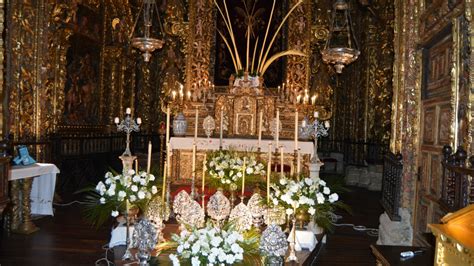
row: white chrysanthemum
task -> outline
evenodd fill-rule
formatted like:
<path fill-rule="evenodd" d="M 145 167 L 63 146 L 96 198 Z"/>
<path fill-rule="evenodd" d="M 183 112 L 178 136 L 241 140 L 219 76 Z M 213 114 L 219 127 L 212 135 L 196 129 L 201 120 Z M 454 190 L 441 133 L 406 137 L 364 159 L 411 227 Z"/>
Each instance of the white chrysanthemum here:
<path fill-rule="evenodd" d="M 141 179 L 140 182 L 141 185 L 144 186 L 148 183 L 147 182 L 146 179 Z"/>
<path fill-rule="evenodd" d="M 133 186 L 132 184 L 131 189 L 133 192 L 137 192 L 138 190 L 138 186 L 134 185 Z"/>
<path fill-rule="evenodd" d="M 293 213 L 293 209 L 289 208 L 287 209 L 286 210 L 286 214 L 288 215 L 292 215 Z"/>
<path fill-rule="evenodd" d="M 330 195 L 329 198 L 329 202 L 332 203 L 336 202 L 339 198 L 338 199 L 338 194 L 334 193 Z"/>
<path fill-rule="evenodd" d="M 96 191 L 104 193 L 102 192 L 105 192 L 106 188 L 105 184 L 101 181 L 97 184 L 96 189 Z"/>
<path fill-rule="evenodd" d="M 113 217 L 117 217 L 119 214 L 119 212 L 115 210 L 111 212 L 111 216 Z"/>
<path fill-rule="evenodd" d="M 132 179 L 133 182 L 138 183 L 140 180 L 141 179 L 139 175 L 134 175 Z"/>
<path fill-rule="evenodd" d="M 313 207 L 311 207 L 308 209 L 308 213 L 311 215 L 314 215 L 316 211 Z"/>
<path fill-rule="evenodd" d="M 219 247 L 220 243 L 224 240 L 222 238 L 217 236 L 218 237 L 213 238 L 211 241 L 211 245 L 214 247 Z"/>
<path fill-rule="evenodd" d="M 172 254 L 170 254 L 169 257 L 173 265 L 174 266 L 180 266 L 180 264 L 179 260 L 176 255 Z"/>
<path fill-rule="evenodd" d="M 112 182 L 113 181 L 112 178 L 108 178 L 105 180 L 105 184 L 106 184 L 110 185 Z"/>
<path fill-rule="evenodd" d="M 197 266 L 201 265 L 201 264 L 198 257 L 192 257 L 191 262 L 192 266 Z"/>
<path fill-rule="evenodd" d="M 326 182 L 322 180 L 319 180 L 319 184 L 322 186 L 326 186 Z"/>
<path fill-rule="evenodd" d="M 273 200 L 273 204 L 276 205 L 278 205 L 278 201 L 275 197 Z"/>
<path fill-rule="evenodd" d="M 226 262 L 227 264 L 231 264 L 231 265 L 235 262 L 235 258 L 232 254 L 228 254 L 226 257 Z"/>
<path fill-rule="evenodd" d="M 144 178 L 145 177 L 147 176 L 147 173 L 143 171 L 140 173 L 140 176 Z"/>
<path fill-rule="evenodd" d="M 238 172 L 236 175 L 240 178 L 243 176 L 242 172 Z"/>
<path fill-rule="evenodd" d="M 106 201 L 104 197 L 101 197 L 100 199 L 100 203 L 103 204 L 105 204 Z"/>
<path fill-rule="evenodd" d="M 133 169 L 129 169 L 127 173 L 130 177 L 131 176 L 135 174 L 135 171 Z"/>
<path fill-rule="evenodd" d="M 322 193 L 318 192 L 316 195 L 316 197 L 318 204 L 323 204 L 325 201 L 324 195 Z"/>
<path fill-rule="evenodd" d="M 156 179 L 154 175 L 150 174 L 149 176 L 149 180 L 152 181 L 154 181 Z"/>
<path fill-rule="evenodd" d="M 156 186 L 152 186 L 151 191 L 152 194 L 156 194 L 158 191 Z"/>
<path fill-rule="evenodd" d="M 134 202 L 138 199 L 137 198 L 135 195 L 131 195 L 129 199 L 131 203 L 132 202 Z"/>
<path fill-rule="evenodd" d="M 201 247 L 199 241 L 198 241 L 196 242 L 195 242 L 192 246 L 191 250 L 194 255 L 198 253 L 199 252 Z"/>
<path fill-rule="evenodd" d="M 324 187 L 323 192 L 324 194 L 329 195 L 330 193 L 330 189 L 328 187 Z"/>
<path fill-rule="evenodd" d="M 252 174 L 254 171 L 254 169 L 252 168 L 247 168 L 246 171 L 247 174 Z"/>
<path fill-rule="evenodd" d="M 138 194 L 137 193 L 139 199 L 143 199 L 147 196 L 146 195 L 144 191 L 139 191 Z"/>
<path fill-rule="evenodd" d="M 108 189 L 110 190 L 107 191 L 107 195 L 112 197 L 113 196 L 115 195 L 115 189 L 112 189 L 112 187 Z"/>
<path fill-rule="evenodd" d="M 118 193 L 118 197 L 123 198 L 127 197 L 126 196 L 126 192 L 124 191 L 119 191 Z"/>
<path fill-rule="evenodd" d="M 287 180 L 285 178 L 281 178 L 279 182 L 280 182 L 281 185 L 286 185 L 287 184 Z"/>
<path fill-rule="evenodd" d="M 309 186 L 313 185 L 313 179 L 311 178 L 306 178 L 305 177 L 304 182 Z"/>

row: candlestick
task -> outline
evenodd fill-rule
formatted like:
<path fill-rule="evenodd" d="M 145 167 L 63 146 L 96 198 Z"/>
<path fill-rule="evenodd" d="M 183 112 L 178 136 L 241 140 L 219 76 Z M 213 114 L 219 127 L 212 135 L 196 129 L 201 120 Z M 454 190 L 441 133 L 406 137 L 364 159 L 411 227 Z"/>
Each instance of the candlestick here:
<path fill-rule="evenodd" d="M 276 134 L 276 148 L 280 147 L 279 146 L 279 126 L 280 122 L 279 115 L 279 109 L 277 109 L 276 120 L 276 131 L 275 136 Z"/>
<path fill-rule="evenodd" d="M 298 111 L 296 108 L 295 114 L 294 131 L 294 143 L 295 147 L 294 148 L 295 150 L 298 149 L 298 124 L 299 116 Z"/>
<path fill-rule="evenodd" d="M 193 200 L 195 197 L 195 179 L 196 161 L 196 145 L 194 142 L 193 146 L 192 155 L 192 178 L 191 191 L 191 195 L 190 195 Z"/>
<path fill-rule="evenodd" d="M 219 149 L 222 149 L 223 146 L 222 145 L 223 139 L 222 141 L 223 135 L 223 110 L 224 112 L 223 108 L 221 108 L 220 117 L 220 134 Z"/>
<path fill-rule="evenodd" d="M 170 107 L 168 106 L 166 110 L 166 144 L 168 145 L 170 138 Z"/>
<path fill-rule="evenodd" d="M 148 175 L 150 173 L 151 165 L 151 161 L 152 149 L 152 145 L 151 141 L 149 141 L 148 146 L 148 151 L 147 166 L 147 171 Z"/>
<path fill-rule="evenodd" d="M 196 144 L 198 132 L 199 118 L 199 112 L 198 108 L 196 108 L 195 119 L 195 124 L 194 137 L 194 141 Z"/>
<path fill-rule="evenodd" d="M 259 125 L 258 132 L 259 130 L 258 135 L 258 146 L 256 147 L 260 148 L 261 146 L 262 129 L 263 119 L 263 111 L 260 111 L 259 116 Z"/>
<path fill-rule="evenodd" d="M 301 172 L 301 162 L 300 153 L 300 149 L 298 149 L 297 152 L 297 174 L 299 179 L 299 176 Z"/>
<path fill-rule="evenodd" d="M 243 165 L 243 169 L 242 184 L 242 190 L 241 195 L 244 196 L 245 187 L 245 183 L 246 169 L 246 157 L 244 157 Z"/>
<path fill-rule="evenodd" d="M 270 176 L 271 172 L 272 154 L 272 144 L 271 141 L 268 145 L 268 155 L 267 172 L 267 204 L 269 204 L 270 196 Z"/>
<path fill-rule="evenodd" d="M 279 147 L 280 151 L 280 176 L 283 177 L 284 175 L 284 159 L 283 146 L 281 146 Z"/>
<path fill-rule="evenodd" d="M 162 202 L 164 202 L 165 198 L 166 185 L 167 173 L 167 163 L 165 160 L 163 172 L 163 176 L 162 193 Z"/>
<path fill-rule="evenodd" d="M 205 154 L 204 157 L 203 161 L 202 178 L 202 192 L 204 195 L 205 187 L 205 180 L 206 170 L 207 158 L 207 154 Z"/>

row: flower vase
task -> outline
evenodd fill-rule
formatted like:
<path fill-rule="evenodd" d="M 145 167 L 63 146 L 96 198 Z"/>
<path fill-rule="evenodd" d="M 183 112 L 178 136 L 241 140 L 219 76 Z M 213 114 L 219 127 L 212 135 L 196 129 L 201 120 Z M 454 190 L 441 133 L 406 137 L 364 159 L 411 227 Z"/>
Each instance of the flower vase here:
<path fill-rule="evenodd" d="M 306 210 L 302 209 L 297 209 L 295 217 L 297 221 L 297 227 L 300 229 L 304 229 L 307 224 L 308 224 L 310 220 L 310 216 L 308 212 Z"/>

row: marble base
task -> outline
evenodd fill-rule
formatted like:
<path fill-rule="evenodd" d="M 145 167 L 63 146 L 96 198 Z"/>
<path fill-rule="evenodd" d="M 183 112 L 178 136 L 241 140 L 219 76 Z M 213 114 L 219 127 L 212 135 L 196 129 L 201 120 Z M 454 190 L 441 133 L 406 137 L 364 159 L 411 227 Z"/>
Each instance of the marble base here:
<path fill-rule="evenodd" d="M 345 181 L 346 185 L 353 186 L 361 187 L 373 191 L 381 191 L 382 184 L 383 168 L 381 165 L 370 165 L 367 167 L 362 167 L 350 166 L 346 167 L 346 172 Z"/>
<path fill-rule="evenodd" d="M 401 221 L 396 222 L 390 220 L 389 216 L 384 212 L 379 219 L 380 223 L 379 228 L 379 236 L 377 241 L 377 245 L 405 246 L 411 246 L 413 241 L 413 229 L 411 223 L 411 216 L 408 210 L 404 208 L 400 208 L 399 211 L 401 217 Z"/>
<path fill-rule="evenodd" d="M 321 168 L 322 165 L 324 165 L 324 163 L 320 162 L 316 163 L 311 163 L 309 166 L 310 173 L 310 177 L 315 179 L 319 179 L 319 175 Z"/>

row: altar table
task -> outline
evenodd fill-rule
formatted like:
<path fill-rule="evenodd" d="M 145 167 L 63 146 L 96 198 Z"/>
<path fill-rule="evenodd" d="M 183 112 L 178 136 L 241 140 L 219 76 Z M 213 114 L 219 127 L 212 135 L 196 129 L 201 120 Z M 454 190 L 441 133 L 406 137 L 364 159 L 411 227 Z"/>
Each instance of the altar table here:
<path fill-rule="evenodd" d="M 11 167 L 9 174 L 9 181 L 12 181 L 12 191 L 11 195 L 13 208 L 12 227 L 15 231 L 19 231 L 23 233 L 30 233 L 36 231 L 37 229 L 31 221 L 30 214 L 47 215 L 54 215 L 53 210 L 53 203 L 56 181 L 56 175 L 61 171 L 53 164 L 37 163 L 32 165 L 24 166 L 19 165 Z M 23 221 L 22 225 L 19 224 L 21 215 Z M 20 229 L 16 230 L 18 226 Z M 20 198 L 20 192 L 21 194 L 21 201 Z"/>
<path fill-rule="evenodd" d="M 172 164 L 171 175 L 171 180 L 173 184 L 189 184 L 192 175 L 191 171 L 192 167 L 192 149 L 194 141 L 194 137 L 173 137 L 170 139 L 171 159 Z M 196 143 L 197 148 L 196 159 L 196 179 L 201 181 L 202 171 L 202 163 L 204 158 L 204 154 L 210 151 L 219 150 L 219 138 L 197 138 Z M 221 149 L 248 152 L 258 152 L 258 139 L 229 138 L 224 138 Z M 293 171 L 296 163 L 293 140 L 280 140 L 278 145 L 283 146 L 284 158 L 284 164 L 291 167 Z M 301 168 L 303 172 L 304 167 L 309 161 L 313 154 L 313 142 L 309 141 L 299 141 L 298 145 L 300 149 L 301 163 Z M 275 153 L 276 144 L 273 139 L 262 139 L 261 143 L 260 158 L 261 162 L 266 162 L 267 158 L 269 143 L 272 143 L 272 148 Z M 273 164 L 280 164 L 280 154 L 273 154 Z"/>

